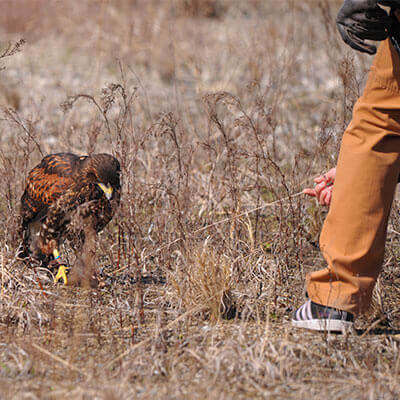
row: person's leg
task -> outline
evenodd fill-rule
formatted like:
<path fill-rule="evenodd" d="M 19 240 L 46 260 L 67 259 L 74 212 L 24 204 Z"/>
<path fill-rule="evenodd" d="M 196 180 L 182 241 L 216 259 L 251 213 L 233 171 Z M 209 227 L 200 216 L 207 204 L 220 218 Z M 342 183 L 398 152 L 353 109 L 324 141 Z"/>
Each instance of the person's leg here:
<path fill-rule="evenodd" d="M 370 304 L 373 289 L 382 265 L 388 218 L 400 169 L 400 66 L 399 57 L 387 40 L 381 44 L 370 73 L 364 93 L 355 106 L 353 114 L 353 120 L 344 134 L 340 151 L 334 188 L 330 209 L 322 230 L 320 241 L 321 250 L 328 264 L 328 268 L 309 274 L 307 281 L 307 291 L 311 300 L 315 303 L 356 314 L 366 311 Z"/>

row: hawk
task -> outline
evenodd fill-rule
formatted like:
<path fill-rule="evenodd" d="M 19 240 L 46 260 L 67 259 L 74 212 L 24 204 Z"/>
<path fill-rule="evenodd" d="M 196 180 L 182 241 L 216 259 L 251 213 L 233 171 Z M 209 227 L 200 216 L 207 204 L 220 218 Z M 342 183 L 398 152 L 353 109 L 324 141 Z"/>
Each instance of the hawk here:
<path fill-rule="evenodd" d="M 59 246 L 63 240 L 68 239 L 78 253 L 77 261 L 81 264 L 82 269 L 87 268 L 86 276 L 91 276 L 91 267 L 83 264 L 92 262 L 93 258 L 96 233 L 100 231 L 110 222 L 120 202 L 120 164 L 118 160 L 109 154 L 96 154 L 89 156 L 80 156 L 70 153 L 49 154 L 35 167 L 31 170 L 27 178 L 26 187 L 21 199 L 21 232 L 23 249 L 22 253 L 25 257 L 32 256 L 40 260 L 43 265 L 47 266 L 55 259 L 59 267 L 55 282 L 62 278 L 67 285 L 66 265 L 60 261 Z"/>

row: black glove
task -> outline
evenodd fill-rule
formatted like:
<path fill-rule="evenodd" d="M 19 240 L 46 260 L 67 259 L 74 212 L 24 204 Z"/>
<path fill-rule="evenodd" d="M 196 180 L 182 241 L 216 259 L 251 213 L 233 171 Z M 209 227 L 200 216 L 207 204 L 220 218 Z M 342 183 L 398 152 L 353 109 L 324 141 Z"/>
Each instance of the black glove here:
<path fill-rule="evenodd" d="M 378 4 L 385 6 L 387 6 L 396 9 L 396 8 L 400 8 L 400 0 L 378 0 Z"/>
<path fill-rule="evenodd" d="M 344 42 L 356 50 L 370 54 L 376 53 L 376 46 L 364 42 L 367 40 L 381 41 L 387 38 L 392 21 L 387 12 L 378 6 L 378 4 L 389 3 L 395 3 L 400 4 L 400 0 L 345 0 L 338 13 L 336 22 L 340 33 Z"/>

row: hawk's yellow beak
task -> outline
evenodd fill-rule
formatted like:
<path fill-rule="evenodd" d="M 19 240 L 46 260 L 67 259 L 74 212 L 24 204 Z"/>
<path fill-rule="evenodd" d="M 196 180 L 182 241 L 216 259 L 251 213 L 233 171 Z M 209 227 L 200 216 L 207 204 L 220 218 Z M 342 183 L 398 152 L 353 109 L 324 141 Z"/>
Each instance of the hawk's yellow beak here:
<path fill-rule="evenodd" d="M 108 184 L 107 186 L 102 183 L 98 183 L 98 186 L 102 189 L 108 200 L 110 200 L 112 197 L 113 190 L 111 186 Z"/>

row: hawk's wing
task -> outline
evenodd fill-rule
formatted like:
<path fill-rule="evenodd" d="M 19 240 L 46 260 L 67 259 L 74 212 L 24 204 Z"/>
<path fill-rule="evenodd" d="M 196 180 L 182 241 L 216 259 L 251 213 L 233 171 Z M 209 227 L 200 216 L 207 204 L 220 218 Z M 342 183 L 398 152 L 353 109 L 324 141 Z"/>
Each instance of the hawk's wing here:
<path fill-rule="evenodd" d="M 21 214 L 24 226 L 41 219 L 46 215 L 49 207 L 53 203 L 73 186 L 75 185 L 75 166 L 77 157 L 71 154 L 63 153 L 46 156 L 39 165 L 32 169 L 28 176 L 25 191 L 21 199 Z"/>

